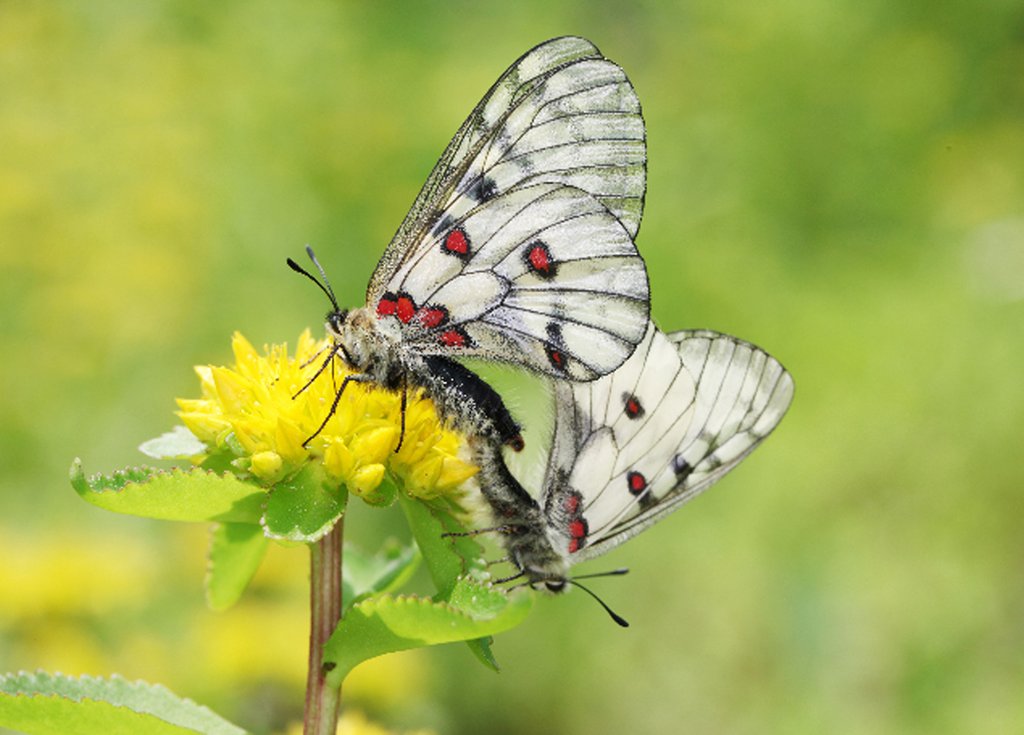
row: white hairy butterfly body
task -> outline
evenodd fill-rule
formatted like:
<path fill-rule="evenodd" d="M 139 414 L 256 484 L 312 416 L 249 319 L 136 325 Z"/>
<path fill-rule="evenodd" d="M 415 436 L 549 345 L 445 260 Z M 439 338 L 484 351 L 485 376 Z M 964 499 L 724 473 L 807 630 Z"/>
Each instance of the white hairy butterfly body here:
<path fill-rule="evenodd" d="M 443 416 L 469 434 L 521 447 L 518 427 L 494 390 L 452 358 L 473 357 L 514 364 L 566 381 L 588 381 L 609 373 L 625 361 L 643 337 L 649 313 L 648 275 L 633 242 L 642 215 L 646 160 L 644 127 L 636 94 L 623 71 L 584 39 L 568 37 L 542 43 L 517 60 L 497 81 L 459 129 L 441 157 L 378 264 L 367 289 L 365 306 L 348 311 L 335 306 L 326 321 L 333 348 L 356 372 L 352 380 L 372 382 L 390 389 L 425 388 Z"/>

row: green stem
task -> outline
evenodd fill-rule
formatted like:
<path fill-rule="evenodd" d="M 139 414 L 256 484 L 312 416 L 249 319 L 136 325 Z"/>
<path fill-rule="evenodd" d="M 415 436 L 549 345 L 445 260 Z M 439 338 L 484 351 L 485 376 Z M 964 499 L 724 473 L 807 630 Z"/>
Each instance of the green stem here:
<path fill-rule="evenodd" d="M 343 517 L 327 535 L 310 546 L 311 558 L 310 592 L 311 625 L 304 723 L 304 735 L 334 735 L 337 727 L 340 699 L 340 688 L 327 685 L 323 659 L 323 648 L 341 618 L 342 552 Z"/>

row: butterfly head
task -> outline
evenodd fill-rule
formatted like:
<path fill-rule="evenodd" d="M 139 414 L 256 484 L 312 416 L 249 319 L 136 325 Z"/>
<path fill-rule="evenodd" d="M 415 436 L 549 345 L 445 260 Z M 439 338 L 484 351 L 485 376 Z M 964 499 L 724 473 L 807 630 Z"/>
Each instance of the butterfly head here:
<path fill-rule="evenodd" d="M 392 382 L 386 374 L 377 375 L 377 367 L 389 363 L 381 357 L 390 354 L 387 341 L 397 339 L 397 335 L 389 335 L 388 325 L 381 323 L 369 309 L 364 307 L 350 310 L 334 310 L 327 315 L 326 328 L 330 336 L 350 367 L 364 373 L 373 373 L 377 382 L 390 386 Z"/>
<path fill-rule="evenodd" d="M 571 586 L 579 588 L 600 604 L 616 624 L 622 627 L 629 627 L 629 623 L 621 616 L 615 612 L 593 591 L 588 587 L 583 585 L 579 580 L 591 577 L 622 575 L 628 572 L 625 568 L 611 571 L 572 577 L 550 574 L 546 576 L 536 573 L 526 572 L 530 578 L 528 585 L 537 590 L 537 585 L 542 584 L 549 592 L 557 594 L 564 592 Z"/>
<path fill-rule="evenodd" d="M 340 336 L 344 328 L 345 323 L 348 317 L 349 310 L 345 309 L 332 309 L 326 316 L 326 328 L 328 333 L 332 336 L 336 338 Z"/>
<path fill-rule="evenodd" d="M 567 586 L 569 583 L 567 579 L 563 578 L 552 578 L 546 579 L 540 581 L 549 592 L 557 594 L 565 591 Z"/>
<path fill-rule="evenodd" d="M 306 251 L 311 261 L 320 275 L 319 279 L 289 257 L 286 262 L 290 268 L 311 280 L 329 299 L 332 307 L 326 317 L 326 332 L 335 344 L 335 352 L 342 355 L 351 368 L 366 373 L 374 361 L 374 355 L 380 354 L 379 336 L 376 321 L 366 308 L 350 310 L 341 308 L 330 285 L 324 269 L 317 259 L 311 247 L 307 246 Z"/>

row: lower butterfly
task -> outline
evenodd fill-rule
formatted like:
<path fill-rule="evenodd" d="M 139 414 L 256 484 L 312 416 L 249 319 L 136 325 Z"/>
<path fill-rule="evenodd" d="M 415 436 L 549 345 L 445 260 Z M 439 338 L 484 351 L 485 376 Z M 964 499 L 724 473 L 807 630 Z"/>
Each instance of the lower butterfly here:
<path fill-rule="evenodd" d="M 492 448 L 478 443 L 474 448 L 481 467 L 480 485 L 495 514 L 510 561 L 531 586 L 559 592 L 574 582 L 568 575 L 572 565 L 597 556 L 630 539 L 718 481 L 768 436 L 781 420 L 793 398 L 794 381 L 780 363 L 759 348 L 730 336 L 702 329 L 665 334 L 650 324 L 643 340 L 629 360 L 612 374 L 586 384 L 556 383 L 554 437 L 539 502 L 525 491 Z"/>

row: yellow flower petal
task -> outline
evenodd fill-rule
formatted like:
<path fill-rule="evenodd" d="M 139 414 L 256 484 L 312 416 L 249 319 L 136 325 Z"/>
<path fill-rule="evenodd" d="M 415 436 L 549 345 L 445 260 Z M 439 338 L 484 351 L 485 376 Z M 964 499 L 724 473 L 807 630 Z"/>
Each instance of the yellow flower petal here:
<path fill-rule="evenodd" d="M 278 451 L 291 462 L 300 463 L 307 455 L 307 451 L 303 444 L 308 435 L 293 421 L 287 418 L 279 416 L 273 438 Z"/>
<path fill-rule="evenodd" d="M 178 416 L 189 430 L 201 441 L 212 444 L 223 431 L 230 428 L 230 422 L 218 416 L 205 413 L 193 412 L 179 412 Z"/>
<path fill-rule="evenodd" d="M 219 367 L 213 367 L 211 373 L 217 398 L 227 413 L 243 413 L 247 407 L 251 405 L 252 393 L 246 380 L 238 373 L 227 368 Z"/>
<path fill-rule="evenodd" d="M 284 463 L 280 455 L 275 452 L 270 451 L 256 452 L 252 456 L 250 469 L 254 475 L 267 482 L 274 482 L 282 478 Z"/>
<path fill-rule="evenodd" d="M 355 466 L 355 462 L 352 454 L 348 448 L 341 440 L 333 441 L 325 448 L 323 461 L 326 471 L 334 478 L 340 480 L 350 477 L 353 472 Z"/>
<path fill-rule="evenodd" d="M 437 480 L 442 470 L 443 458 L 439 456 L 434 456 L 417 463 L 405 477 L 406 481 L 406 490 L 411 496 L 425 499 L 429 499 L 436 496 L 435 488 Z"/>
<path fill-rule="evenodd" d="M 256 365 L 260 359 L 255 349 L 249 341 L 239 332 L 235 332 L 232 337 L 232 348 L 235 358 L 237 367 L 244 372 L 246 367 Z"/>
<path fill-rule="evenodd" d="M 361 468 L 354 473 L 350 482 L 350 487 L 353 491 L 360 495 L 368 493 L 376 489 L 383 479 L 385 471 L 384 465 L 380 464 L 373 464 Z"/>
<path fill-rule="evenodd" d="M 442 464 L 442 469 L 436 481 L 437 488 L 443 492 L 454 488 L 460 485 L 467 480 L 477 474 L 478 468 L 474 465 L 465 462 L 455 457 L 444 457 Z"/>
<path fill-rule="evenodd" d="M 388 468 L 404 481 L 408 492 L 426 497 L 454 490 L 477 469 L 458 458 L 462 437 L 441 426 L 431 401 L 423 397 L 421 391 L 409 392 L 406 410 L 406 428 L 400 453 L 394 453 L 401 429 L 401 395 L 370 384 L 349 382 L 333 416 L 323 423 L 343 380 L 351 373 L 340 358 L 329 356 L 327 340 L 315 340 L 307 329 L 299 337 L 293 358 L 284 344 L 258 350 L 239 332 L 231 338 L 235 366 L 197 366 L 201 397 L 178 400 L 178 415 L 188 428 L 212 449 L 235 454 L 234 464 L 270 485 L 295 473 L 307 462 L 321 462 L 334 482 L 345 485 L 374 505 L 393 501 L 394 484 L 382 484 Z M 316 437 L 304 444 L 317 431 Z"/>
<path fill-rule="evenodd" d="M 366 432 L 355 438 L 351 444 L 351 449 L 354 454 L 360 457 L 361 461 L 366 464 L 384 462 L 392 452 L 397 441 L 398 435 L 398 430 L 394 425 L 379 427 Z"/>

